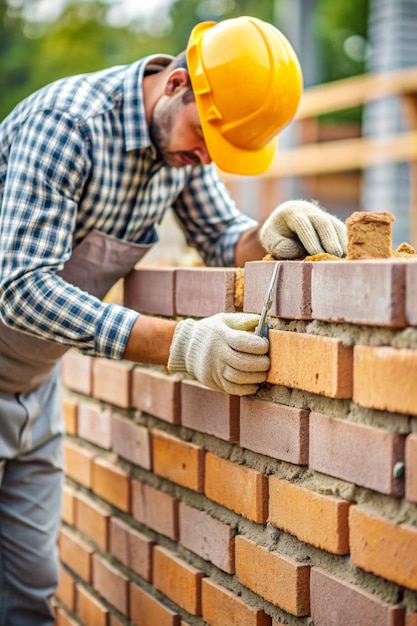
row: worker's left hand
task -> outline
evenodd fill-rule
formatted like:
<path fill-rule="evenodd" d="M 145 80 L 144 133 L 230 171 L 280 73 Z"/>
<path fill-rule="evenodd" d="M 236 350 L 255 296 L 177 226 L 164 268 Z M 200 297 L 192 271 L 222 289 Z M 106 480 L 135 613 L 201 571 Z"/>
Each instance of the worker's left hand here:
<path fill-rule="evenodd" d="M 346 256 L 346 227 L 343 221 L 323 209 L 316 204 L 305 200 L 294 200 L 285 202 L 276 207 L 260 229 L 260 240 L 265 250 L 278 259 L 294 259 L 321 253 L 328 253 L 340 257 Z"/>

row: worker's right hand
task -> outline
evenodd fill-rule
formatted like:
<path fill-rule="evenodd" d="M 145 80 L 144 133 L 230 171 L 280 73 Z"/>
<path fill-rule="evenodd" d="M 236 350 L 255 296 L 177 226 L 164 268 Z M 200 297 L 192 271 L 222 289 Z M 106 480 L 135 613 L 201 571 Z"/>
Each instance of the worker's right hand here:
<path fill-rule="evenodd" d="M 240 313 L 221 313 L 200 320 L 188 319 L 180 321 L 177 325 L 171 345 L 168 366 L 169 372 L 186 372 L 208 387 L 230 394 L 242 396 L 255 393 L 260 383 L 265 382 L 270 363 L 267 353 L 269 346 L 268 340 L 246 331 L 253 331 L 259 320 L 260 315 Z"/>

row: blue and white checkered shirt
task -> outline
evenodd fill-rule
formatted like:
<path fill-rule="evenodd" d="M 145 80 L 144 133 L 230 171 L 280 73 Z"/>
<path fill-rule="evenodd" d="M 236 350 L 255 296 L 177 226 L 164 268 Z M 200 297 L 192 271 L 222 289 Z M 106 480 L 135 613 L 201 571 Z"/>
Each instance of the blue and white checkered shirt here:
<path fill-rule="evenodd" d="M 75 347 L 90 355 L 121 358 L 137 313 L 118 305 L 105 303 L 67 283 L 56 274 L 70 257 L 72 249 L 92 230 L 99 230 L 114 237 L 139 244 L 154 243 L 157 239 L 155 227 L 168 207 L 172 207 L 184 229 L 188 242 L 197 248 L 207 265 L 234 265 L 234 246 L 241 234 L 255 225 L 254 221 L 240 213 L 229 196 L 213 165 L 170 168 L 158 160 L 150 139 L 146 122 L 141 84 L 146 68 L 166 65 L 172 57 L 151 56 L 129 65 L 60 80 L 38 91 L 18 105 L 0 126 L 0 319 L 8 326 L 56 342 Z"/>

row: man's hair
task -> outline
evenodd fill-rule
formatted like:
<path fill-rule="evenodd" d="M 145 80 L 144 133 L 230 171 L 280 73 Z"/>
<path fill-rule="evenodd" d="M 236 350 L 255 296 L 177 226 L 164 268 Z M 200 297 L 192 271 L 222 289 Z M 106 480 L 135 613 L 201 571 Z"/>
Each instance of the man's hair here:
<path fill-rule="evenodd" d="M 189 73 L 186 55 L 186 51 L 184 50 L 176 56 L 173 60 L 171 64 L 171 69 L 174 70 L 180 68 L 186 69 L 188 73 Z M 195 96 L 190 81 L 190 87 L 183 93 L 182 100 L 184 104 L 187 104 L 195 101 Z"/>

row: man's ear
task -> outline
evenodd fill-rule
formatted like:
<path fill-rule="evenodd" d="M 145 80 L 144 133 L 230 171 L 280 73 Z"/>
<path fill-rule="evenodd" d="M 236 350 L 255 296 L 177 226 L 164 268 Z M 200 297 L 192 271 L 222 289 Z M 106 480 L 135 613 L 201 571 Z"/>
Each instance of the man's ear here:
<path fill-rule="evenodd" d="M 167 79 L 165 86 L 165 95 L 173 95 L 179 89 L 184 88 L 188 88 L 190 85 L 190 80 L 188 72 L 185 68 L 177 68 L 170 73 Z"/>

